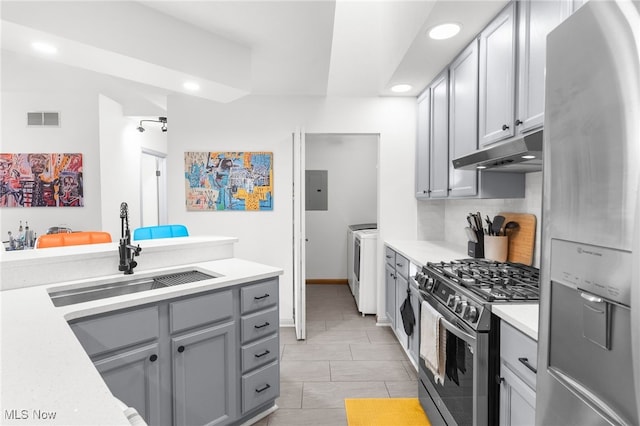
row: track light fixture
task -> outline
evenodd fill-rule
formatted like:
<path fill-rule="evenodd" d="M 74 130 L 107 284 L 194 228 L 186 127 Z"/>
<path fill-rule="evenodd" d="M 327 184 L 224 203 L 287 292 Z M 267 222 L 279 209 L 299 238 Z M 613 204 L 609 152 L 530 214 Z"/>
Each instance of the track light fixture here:
<path fill-rule="evenodd" d="M 137 129 L 140 133 L 145 131 L 145 128 L 141 126 L 143 122 L 153 122 L 162 123 L 161 129 L 163 133 L 167 131 L 167 117 L 158 117 L 158 120 L 141 120 Z"/>

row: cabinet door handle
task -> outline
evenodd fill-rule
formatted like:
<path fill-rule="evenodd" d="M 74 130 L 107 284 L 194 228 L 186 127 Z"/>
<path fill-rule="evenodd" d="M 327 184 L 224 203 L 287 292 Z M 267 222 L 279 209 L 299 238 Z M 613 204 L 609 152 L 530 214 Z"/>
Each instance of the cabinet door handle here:
<path fill-rule="evenodd" d="M 530 370 L 534 373 L 538 374 L 537 373 L 537 369 L 531 365 L 526 357 L 522 357 L 517 359 Z"/>
<path fill-rule="evenodd" d="M 404 265 L 401 263 L 397 263 L 395 264 L 399 267 L 402 267 Z"/>
<path fill-rule="evenodd" d="M 507 124 L 503 124 L 502 129 L 504 131 L 509 129 L 509 126 Z"/>
<path fill-rule="evenodd" d="M 185 349 L 185 347 L 183 346 L 179 346 L 177 349 L 177 350 L 179 353 L 183 353 Z"/>
<path fill-rule="evenodd" d="M 499 376 L 500 375 L 496 375 L 495 377 L 495 381 L 498 385 L 504 382 L 504 378 Z"/>
<path fill-rule="evenodd" d="M 255 357 L 258 358 L 262 357 L 271 353 L 270 352 L 269 350 L 265 350 L 265 351 L 259 354 L 254 354 Z"/>
<path fill-rule="evenodd" d="M 260 393 L 270 388 L 271 386 L 269 384 L 265 384 L 262 388 L 257 388 L 254 390 L 258 393 Z"/>
<path fill-rule="evenodd" d="M 254 328 L 258 329 L 266 327 L 270 325 L 270 323 L 265 321 L 262 325 L 254 325 Z"/>
<path fill-rule="evenodd" d="M 255 300 L 260 300 L 266 298 L 270 296 L 268 293 L 266 293 L 262 296 L 258 296 L 254 297 Z"/>
<path fill-rule="evenodd" d="M 516 119 L 515 124 L 517 126 L 521 125 L 522 124 L 524 123 L 520 120 L 518 119 Z"/>
<path fill-rule="evenodd" d="M 152 354 L 149 359 L 151 362 L 155 362 L 157 359 L 158 358 L 156 354 Z"/>
<path fill-rule="evenodd" d="M 391 259 L 393 257 L 389 255 L 386 255 L 387 260 L 388 259 Z"/>

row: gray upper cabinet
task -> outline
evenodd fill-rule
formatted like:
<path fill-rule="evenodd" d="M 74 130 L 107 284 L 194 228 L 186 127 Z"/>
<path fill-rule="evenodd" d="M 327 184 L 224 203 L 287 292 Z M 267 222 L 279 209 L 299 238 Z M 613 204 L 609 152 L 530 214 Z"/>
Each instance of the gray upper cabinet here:
<path fill-rule="evenodd" d="M 453 159 L 477 150 L 478 146 L 477 120 L 478 114 L 478 41 L 474 40 L 452 63 L 449 68 L 449 156 L 447 164 L 449 168 L 449 175 L 450 197 L 474 196 L 477 192 L 477 171 L 457 170 L 452 165 Z"/>
<path fill-rule="evenodd" d="M 546 43 L 546 35 L 559 24 L 568 13 L 566 1 L 525 1 L 519 3 L 518 38 L 518 103 L 515 124 L 518 133 L 524 133 L 542 126 L 544 113 L 544 98 Z"/>
<path fill-rule="evenodd" d="M 428 87 L 418 99 L 417 118 L 417 136 L 416 159 L 416 199 L 425 199 L 429 198 L 429 181 L 430 167 L 429 136 L 430 128 L 429 124 L 430 118 L 430 90 Z"/>
<path fill-rule="evenodd" d="M 482 147 L 510 137 L 514 135 L 515 79 L 516 43 L 516 3 L 512 2 L 480 33 L 479 70 L 479 142 Z"/>
<path fill-rule="evenodd" d="M 434 80 L 431 86 L 430 121 L 430 198 L 447 198 L 449 191 L 449 184 L 448 180 L 449 172 L 449 137 L 448 132 L 449 128 L 448 85 L 448 71 L 446 70 Z"/>

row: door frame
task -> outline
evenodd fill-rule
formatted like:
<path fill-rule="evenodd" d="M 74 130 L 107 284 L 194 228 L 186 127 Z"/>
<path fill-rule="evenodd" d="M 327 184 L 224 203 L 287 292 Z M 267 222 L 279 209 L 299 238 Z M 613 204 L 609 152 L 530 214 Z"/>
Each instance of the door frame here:
<path fill-rule="evenodd" d="M 303 128 L 297 128 L 292 137 L 293 151 L 293 189 L 293 276 L 294 280 L 293 291 L 293 317 L 296 335 L 297 340 L 306 340 L 306 295 L 305 280 L 306 272 L 305 264 L 306 260 L 305 241 L 305 133 Z"/>
<path fill-rule="evenodd" d="M 141 150 L 141 157 L 140 162 L 142 171 L 142 163 L 145 155 L 155 157 L 156 161 L 156 171 L 161 173 L 156 180 L 158 219 L 158 225 L 166 225 L 168 220 L 167 205 L 166 160 L 167 154 L 144 147 Z M 143 197 L 144 189 L 143 184 L 144 180 L 141 176 L 140 181 L 140 222 L 141 226 L 150 226 L 148 225 L 143 225 L 144 211 L 144 206 Z"/>

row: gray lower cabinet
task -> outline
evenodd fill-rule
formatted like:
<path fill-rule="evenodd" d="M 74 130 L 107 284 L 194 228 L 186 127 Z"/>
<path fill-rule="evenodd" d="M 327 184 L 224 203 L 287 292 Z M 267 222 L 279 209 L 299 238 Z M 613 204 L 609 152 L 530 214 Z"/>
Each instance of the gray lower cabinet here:
<path fill-rule="evenodd" d="M 151 425 L 160 424 L 160 365 L 158 360 L 159 344 L 155 342 L 150 344 L 141 346 L 134 349 L 121 351 L 94 363 L 96 368 L 113 394 L 129 406 L 135 407 L 139 414 Z"/>
<path fill-rule="evenodd" d="M 274 278 L 195 295 L 183 297 L 72 321 L 70 326 L 114 396 L 137 410 L 149 425 L 222 425 L 242 423 L 272 406 L 279 395 L 279 355 L 278 279 Z"/>
<path fill-rule="evenodd" d="M 174 425 L 216 425 L 229 423 L 235 416 L 237 409 L 236 393 L 237 381 L 235 376 L 236 368 L 235 343 L 236 339 L 234 321 L 220 325 L 207 328 L 176 337 L 171 337 L 171 343 L 173 374 Z"/>
<path fill-rule="evenodd" d="M 386 298 L 385 307 L 386 315 L 390 322 L 390 325 L 396 337 L 401 345 L 417 366 L 419 358 L 420 308 L 420 298 L 417 286 L 414 286 L 414 281 L 410 279 L 410 272 L 411 268 L 410 261 L 401 254 L 396 252 L 391 247 L 385 246 L 385 253 L 386 260 L 385 269 L 385 292 Z M 411 335 L 407 335 L 401 313 L 401 307 L 408 297 L 414 314 L 415 323 Z"/>
<path fill-rule="evenodd" d="M 390 323 L 391 327 L 395 329 L 395 314 L 396 298 L 395 275 L 395 269 L 387 264 L 385 267 L 385 314 Z"/>
<path fill-rule="evenodd" d="M 500 417 L 499 421 L 500 426 L 523 425 L 535 425 L 536 392 L 537 342 L 522 333 L 502 320 L 500 328 Z"/>

